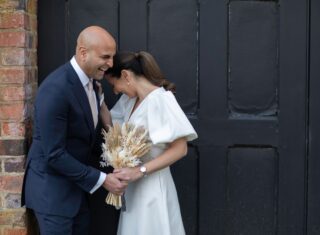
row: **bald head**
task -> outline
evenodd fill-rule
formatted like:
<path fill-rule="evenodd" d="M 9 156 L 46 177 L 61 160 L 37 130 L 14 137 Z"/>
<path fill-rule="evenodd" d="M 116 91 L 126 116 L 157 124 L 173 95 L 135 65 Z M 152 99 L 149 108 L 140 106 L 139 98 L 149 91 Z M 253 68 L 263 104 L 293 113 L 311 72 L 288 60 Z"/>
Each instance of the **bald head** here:
<path fill-rule="evenodd" d="M 101 27 L 97 26 L 91 26 L 84 29 L 79 35 L 77 41 L 76 53 L 75 57 L 77 62 L 82 69 L 87 75 L 89 77 L 96 79 L 102 79 L 105 71 L 113 65 L 113 57 L 115 53 L 116 49 L 116 43 L 113 37 L 106 30 Z"/>
<path fill-rule="evenodd" d="M 81 46 L 86 48 L 89 49 L 95 46 L 103 45 L 103 44 L 107 43 L 111 46 L 115 45 L 115 41 L 113 37 L 104 29 L 102 27 L 96 26 L 90 26 L 86 28 L 79 34 L 77 41 L 77 47 Z"/>

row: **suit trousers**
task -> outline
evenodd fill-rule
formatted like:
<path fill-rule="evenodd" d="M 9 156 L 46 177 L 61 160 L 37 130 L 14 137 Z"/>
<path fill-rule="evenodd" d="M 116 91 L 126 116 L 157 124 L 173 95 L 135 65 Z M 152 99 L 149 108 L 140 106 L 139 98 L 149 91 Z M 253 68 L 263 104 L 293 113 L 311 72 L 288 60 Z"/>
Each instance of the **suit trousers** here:
<path fill-rule="evenodd" d="M 43 214 L 35 211 L 35 215 L 37 219 L 39 226 L 41 235 L 89 235 L 90 221 L 90 214 L 88 206 L 88 201 L 87 197 L 83 194 L 82 204 L 79 211 L 76 216 L 72 218 L 63 216 Z"/>

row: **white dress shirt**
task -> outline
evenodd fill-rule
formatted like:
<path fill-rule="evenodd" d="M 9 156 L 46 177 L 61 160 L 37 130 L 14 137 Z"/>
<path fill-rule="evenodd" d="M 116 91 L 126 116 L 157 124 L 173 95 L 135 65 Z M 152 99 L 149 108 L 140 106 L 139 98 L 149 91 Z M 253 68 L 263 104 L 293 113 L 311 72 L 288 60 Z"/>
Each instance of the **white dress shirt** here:
<path fill-rule="evenodd" d="M 89 79 L 88 77 L 83 71 L 78 64 L 75 59 L 75 57 L 73 57 L 70 62 L 72 66 L 75 70 L 85 90 L 86 88 L 87 90 L 87 84 L 89 83 Z M 97 190 L 103 183 L 104 182 L 107 175 L 103 172 L 100 172 L 100 176 L 97 183 L 96 184 L 90 191 L 91 194 Z M 96 108 L 96 105 L 95 106 Z"/>

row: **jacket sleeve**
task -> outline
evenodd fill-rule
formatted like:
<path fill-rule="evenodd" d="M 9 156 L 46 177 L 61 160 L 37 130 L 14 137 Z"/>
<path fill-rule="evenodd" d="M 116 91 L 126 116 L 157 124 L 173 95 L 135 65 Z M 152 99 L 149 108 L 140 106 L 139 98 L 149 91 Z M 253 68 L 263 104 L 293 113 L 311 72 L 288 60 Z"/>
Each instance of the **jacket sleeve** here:
<path fill-rule="evenodd" d="M 49 167 L 55 170 L 59 174 L 74 182 L 85 191 L 88 192 L 92 189 L 99 179 L 100 173 L 97 169 L 86 165 L 77 160 L 77 159 L 68 152 L 66 147 L 68 134 L 67 132 L 68 128 L 68 113 L 69 105 L 66 92 L 67 92 L 66 88 L 56 85 L 49 86 L 46 86 L 42 89 L 40 89 L 36 103 L 35 117 L 40 134 L 42 148 L 44 153 L 44 157 Z"/>

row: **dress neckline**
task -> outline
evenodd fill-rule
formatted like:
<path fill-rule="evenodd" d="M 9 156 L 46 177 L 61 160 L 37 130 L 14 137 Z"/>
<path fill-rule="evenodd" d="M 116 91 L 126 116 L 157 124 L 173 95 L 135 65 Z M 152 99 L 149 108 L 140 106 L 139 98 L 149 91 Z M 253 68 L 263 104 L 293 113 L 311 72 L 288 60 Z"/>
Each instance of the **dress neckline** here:
<path fill-rule="evenodd" d="M 151 96 L 149 95 L 156 93 L 156 91 L 159 91 L 165 89 L 162 87 L 158 87 L 160 88 L 157 88 L 148 93 L 145 97 L 135 109 L 133 112 L 133 109 L 137 100 L 137 97 L 133 98 L 134 99 L 131 106 L 128 118 L 127 117 L 127 121 L 131 120 L 134 115 L 140 108 L 144 104 L 146 99 L 149 99 L 147 98 Z"/>

